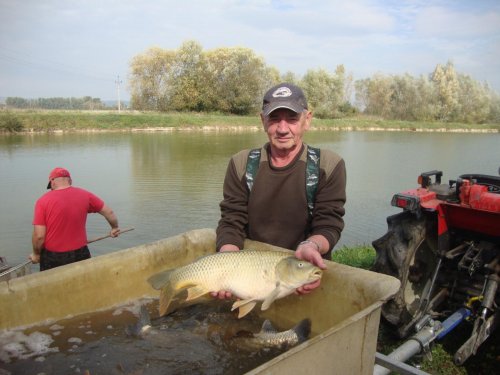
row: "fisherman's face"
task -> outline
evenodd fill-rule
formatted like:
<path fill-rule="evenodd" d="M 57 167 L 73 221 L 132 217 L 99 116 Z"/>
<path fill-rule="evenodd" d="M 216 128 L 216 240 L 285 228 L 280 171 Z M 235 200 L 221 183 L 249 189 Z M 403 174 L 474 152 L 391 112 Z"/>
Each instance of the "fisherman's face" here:
<path fill-rule="evenodd" d="M 270 142 L 272 146 L 276 148 L 280 151 L 292 150 L 302 145 L 302 139 L 304 134 L 309 128 L 311 122 L 312 114 L 310 111 L 306 111 L 299 113 L 293 111 L 285 108 L 280 108 L 272 112 L 267 116 L 261 115 L 261 119 Z"/>

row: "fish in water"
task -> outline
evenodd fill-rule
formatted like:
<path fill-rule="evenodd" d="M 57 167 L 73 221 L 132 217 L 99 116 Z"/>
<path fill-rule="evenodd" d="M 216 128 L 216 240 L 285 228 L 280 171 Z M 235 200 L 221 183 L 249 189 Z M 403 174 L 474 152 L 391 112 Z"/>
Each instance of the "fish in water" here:
<path fill-rule="evenodd" d="M 159 312 L 161 317 L 166 314 L 173 298 L 182 291 L 187 291 L 186 301 L 191 301 L 208 293 L 224 290 L 231 292 L 233 296 L 240 298 L 232 306 L 232 311 L 238 308 L 238 317 L 241 318 L 250 312 L 258 302 L 262 301 L 261 309 L 266 310 L 276 300 L 284 297 L 294 292 L 298 287 L 315 281 L 321 278 L 322 274 L 321 269 L 306 261 L 300 260 L 286 252 L 276 251 L 243 250 L 235 252 L 225 252 L 208 255 L 194 262 L 181 267 L 161 272 L 152 276 L 147 280 L 154 289 L 161 289 Z"/>
<path fill-rule="evenodd" d="M 285 350 L 301 343 L 308 339 L 311 331 L 311 323 L 310 319 L 303 319 L 294 327 L 288 330 L 280 332 L 277 331 L 269 320 L 265 320 L 260 331 L 260 332 L 254 334 L 245 332 L 239 332 L 233 340 L 237 347 L 239 348 L 251 350 L 258 350 L 266 348 L 275 348 Z"/>

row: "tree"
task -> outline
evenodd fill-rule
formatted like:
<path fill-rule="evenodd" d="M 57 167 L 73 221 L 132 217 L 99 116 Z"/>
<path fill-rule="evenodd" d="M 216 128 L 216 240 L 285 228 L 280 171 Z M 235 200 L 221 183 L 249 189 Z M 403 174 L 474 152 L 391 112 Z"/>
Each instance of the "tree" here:
<path fill-rule="evenodd" d="M 262 58 L 256 56 L 251 49 L 243 48 L 221 48 L 211 51 L 204 52 L 199 44 L 193 41 L 187 41 L 176 51 L 163 50 L 158 48 L 148 50 L 145 54 L 139 55 L 132 60 L 131 67 L 132 72 L 131 77 L 132 104 L 134 108 L 141 109 L 165 111 L 169 110 L 184 111 L 219 111 L 238 114 L 246 114 L 257 111 L 263 90 L 280 75 L 274 69 L 266 67 Z"/>
<path fill-rule="evenodd" d="M 145 53 L 137 55 L 133 58 L 130 64 L 131 74 L 130 73 L 131 104 L 133 108 L 141 110 L 154 110 L 165 111 L 170 108 L 171 98 L 173 94 L 173 86 L 172 71 L 175 61 L 176 56 L 174 51 L 164 50 L 157 47 L 149 48 Z"/>
<path fill-rule="evenodd" d="M 296 75 L 296 74 L 290 71 L 287 71 L 286 73 L 281 76 L 280 82 L 284 82 L 293 84 L 298 85 L 299 85 L 299 79 Z M 277 83 L 279 83 L 278 81 Z"/>
<path fill-rule="evenodd" d="M 491 98 L 488 91 L 488 88 L 473 80 L 470 76 L 464 75 L 458 75 L 459 91 L 457 98 L 458 106 L 460 109 L 458 120 L 468 123 L 483 123 L 487 121 L 491 110 L 490 103 Z"/>
<path fill-rule="evenodd" d="M 343 87 L 343 82 L 339 76 L 329 74 L 325 69 L 320 69 L 316 70 L 308 70 L 301 81 L 301 85 L 308 99 L 308 104 L 318 118 L 330 118 L 339 117 L 340 112 L 339 109 L 342 104 L 344 94 Z"/>
<path fill-rule="evenodd" d="M 436 86 L 438 95 L 438 99 L 440 106 L 437 119 L 445 121 L 452 121 L 456 119 L 459 111 L 458 97 L 459 93 L 459 82 L 453 64 L 449 61 L 444 68 L 439 63 L 436 67 L 432 75 L 432 80 Z"/>
<path fill-rule="evenodd" d="M 425 120 L 433 120 L 436 112 L 435 101 L 435 96 L 433 87 L 431 83 L 428 79 L 422 76 L 418 79 L 406 73 L 404 76 L 396 76 L 392 77 L 392 90 L 390 118 L 395 119 L 412 121 Z"/>
<path fill-rule="evenodd" d="M 222 48 L 216 49 L 207 53 L 207 71 L 210 78 L 208 80 L 211 84 L 211 94 L 209 94 L 212 105 L 222 111 L 237 114 L 248 114 L 258 111 L 260 107 L 260 101 L 263 93 L 268 86 L 276 77 L 273 69 L 267 68 L 262 58 L 255 55 L 252 50 L 245 48 L 237 47 L 239 48 Z"/>
<path fill-rule="evenodd" d="M 204 83 L 205 77 L 204 73 L 206 64 L 202 51 L 202 46 L 198 43 L 194 41 L 188 41 L 183 43 L 177 52 L 176 52 L 171 74 L 172 95 L 170 105 L 171 109 L 179 111 L 201 111 L 205 110 L 204 99 L 207 89 Z"/>
<path fill-rule="evenodd" d="M 7 97 L 6 102 L 7 107 L 14 108 L 20 108 L 18 109 L 24 108 L 28 108 L 31 106 L 30 105 L 29 101 L 23 98 L 19 97 Z"/>
<path fill-rule="evenodd" d="M 500 97 L 498 94 L 491 90 L 489 90 L 490 95 L 489 106 L 490 108 L 488 117 L 488 121 L 494 123 L 500 123 Z"/>
<path fill-rule="evenodd" d="M 391 103 L 394 87 L 392 86 L 393 81 L 391 77 L 387 77 L 379 73 L 377 73 L 371 78 L 356 82 L 355 86 L 357 91 L 356 94 L 356 100 L 362 105 L 364 105 L 364 112 L 367 114 L 375 115 L 389 118 L 392 110 Z"/>

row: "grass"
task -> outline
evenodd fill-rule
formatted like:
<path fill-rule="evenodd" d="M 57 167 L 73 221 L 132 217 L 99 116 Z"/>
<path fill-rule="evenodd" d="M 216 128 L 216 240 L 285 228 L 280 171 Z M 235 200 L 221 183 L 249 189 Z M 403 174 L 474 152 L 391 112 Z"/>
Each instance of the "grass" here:
<path fill-rule="evenodd" d="M 369 246 L 365 246 L 349 247 L 344 246 L 336 251 L 332 254 L 332 260 L 338 263 L 344 264 L 359 268 L 365 269 L 369 269 L 373 265 L 375 258 L 376 253 L 373 247 Z"/>
<path fill-rule="evenodd" d="M 8 121 L 15 121 L 21 125 L 24 131 L 37 132 L 94 130 L 99 131 L 125 131 L 154 128 L 175 129 L 203 129 L 207 127 L 222 129 L 260 129 L 261 125 L 258 114 L 243 116 L 229 115 L 217 113 L 171 113 L 128 111 L 93 111 L 31 110 L 0 110 L 0 124 L 3 119 L 9 117 Z M 420 122 L 385 120 L 374 117 L 360 115 L 341 119 L 314 119 L 312 130 L 337 130 L 352 131 L 375 130 L 433 131 L 479 131 L 500 132 L 500 124 L 469 124 L 434 122 Z"/>
<path fill-rule="evenodd" d="M 422 353 L 412 358 L 408 363 L 414 366 L 418 366 L 421 370 L 431 374 L 450 375 L 482 375 L 498 373 L 498 367 L 500 367 L 500 330 L 496 330 L 479 349 L 476 354 L 468 359 L 463 366 L 454 365 L 453 358 L 454 354 L 470 335 L 470 325 L 463 323 L 440 341 L 434 341 L 431 345 L 431 350 L 429 356 Z M 375 260 L 376 253 L 373 247 L 368 246 L 343 247 L 333 253 L 332 261 L 363 269 L 370 269 Z M 405 341 L 396 337 L 392 327 L 382 319 L 380 326 L 377 347 L 377 351 L 387 355 Z"/>

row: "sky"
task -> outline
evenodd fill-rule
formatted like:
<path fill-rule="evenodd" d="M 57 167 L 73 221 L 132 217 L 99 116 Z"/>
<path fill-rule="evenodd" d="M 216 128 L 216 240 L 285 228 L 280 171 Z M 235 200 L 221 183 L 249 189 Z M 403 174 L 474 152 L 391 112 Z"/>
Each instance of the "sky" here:
<path fill-rule="evenodd" d="M 458 73 L 468 75 L 480 82 L 486 82 L 500 94 L 500 1 L 496 0 L 353 0 L 349 1 L 325 0 L 247 0 L 141 0 L 0 0 L 0 97 L 16 96 L 25 98 L 90 96 L 104 100 L 128 100 L 130 96 L 128 85 L 129 65 L 132 58 L 152 47 L 177 50 L 185 41 L 194 40 L 206 51 L 222 47 L 247 47 L 282 73 L 293 72 L 300 77 L 311 69 L 324 69 L 333 73 L 341 63 L 355 80 L 368 78 L 377 73 L 392 75 L 410 74 L 415 77 L 431 74 L 437 64 L 445 65 L 450 60 Z"/>

